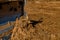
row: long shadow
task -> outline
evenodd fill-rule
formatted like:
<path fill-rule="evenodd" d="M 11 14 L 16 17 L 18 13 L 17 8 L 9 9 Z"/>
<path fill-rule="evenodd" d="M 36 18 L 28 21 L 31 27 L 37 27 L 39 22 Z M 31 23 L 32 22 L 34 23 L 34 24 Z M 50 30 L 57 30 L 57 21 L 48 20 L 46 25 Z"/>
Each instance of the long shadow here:
<path fill-rule="evenodd" d="M 18 2 L 19 4 L 20 9 L 21 7 L 21 12 L 16 13 L 15 12 L 12 16 L 8 16 L 8 15 L 4 17 L 0 17 L 0 24 L 4 24 L 8 22 L 9 21 L 15 21 L 16 19 L 17 18 L 18 18 L 24 15 L 24 1 L 20 1 Z M 1 7 L 0 9 L 2 9 L 2 4 L 3 5 L 7 4 L 10 5 L 8 4 L 12 2 L 4 2 L 5 3 L 0 3 L 0 7 Z M 16 12 L 17 10 L 17 8 L 15 8 L 11 7 L 10 10 L 11 11 L 15 11 Z M 10 14 L 9 12 L 8 14 Z"/>
<path fill-rule="evenodd" d="M 17 18 L 18 18 L 24 15 L 24 2 L 23 1 L 19 1 L 19 5 L 21 9 L 21 13 L 19 12 L 9 17 L 10 16 L 1 17 L 0 20 L 0 24 L 4 25 L 3 24 L 5 25 L 8 21 L 15 21 L 17 16 Z M 10 30 L 13 28 L 13 25 L 5 29 L 1 30 L 0 29 L 0 34 L 1 34 Z M 0 3 L 0 11 L 2 9 L 2 5 L 8 4 L 9 6 L 9 3 L 12 3 L 10 2 L 3 2 L 5 3 Z M 2 40 L 8 40 L 9 39 L 11 34 L 10 34 L 7 36 L 2 37 Z M 11 6 L 10 11 L 15 11 L 16 13 L 17 9 L 12 7 Z"/>
<path fill-rule="evenodd" d="M 40 21 L 41 20 L 36 21 L 34 20 L 30 20 L 30 23 L 28 24 L 27 25 L 28 28 L 29 24 L 33 24 L 32 25 L 34 28 L 36 24 L 44 22 L 42 20 Z"/>

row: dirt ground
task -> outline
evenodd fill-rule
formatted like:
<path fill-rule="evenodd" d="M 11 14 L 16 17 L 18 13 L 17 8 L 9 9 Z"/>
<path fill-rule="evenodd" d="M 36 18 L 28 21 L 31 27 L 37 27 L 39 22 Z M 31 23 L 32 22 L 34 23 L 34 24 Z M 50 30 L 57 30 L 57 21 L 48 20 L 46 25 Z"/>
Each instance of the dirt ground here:
<path fill-rule="evenodd" d="M 53 1 L 45 2 L 47 1 L 42 1 L 36 0 L 38 1 L 34 0 L 27 0 L 27 2 L 25 6 L 25 10 L 28 15 L 28 20 L 22 20 L 23 18 L 22 16 L 18 21 L 18 18 L 17 18 L 15 23 L 14 28 L 12 31 L 11 39 L 9 40 L 60 40 L 60 1 Z M 33 23 L 29 23 L 27 22 L 32 20 L 35 21 L 36 22 L 37 21 L 36 25 L 35 23 L 33 27 L 33 24 L 34 22 Z M 28 24 L 30 25 L 27 25 Z"/>
<path fill-rule="evenodd" d="M 60 40 L 60 1 L 41 2 L 38 0 L 38 1 L 35 0 L 35 1 L 33 1 L 32 0 L 31 1 L 29 0 L 27 2 L 25 8 L 26 13 L 28 13 L 28 18 L 29 18 L 29 20 L 39 21 L 39 20 L 43 22 L 39 22 L 36 25 L 34 25 L 34 28 L 32 24 L 29 24 L 28 26 L 25 26 L 25 27 L 21 27 L 21 24 L 23 24 L 23 23 L 21 23 L 22 21 L 20 20 L 20 21 L 17 20 L 15 25 L 16 25 L 13 32 L 13 34 L 11 38 L 11 40 Z M 27 23 L 25 23 L 26 25 Z M 21 19 L 21 18 L 20 18 Z M 23 22 L 24 22 L 24 21 Z M 16 27 L 17 26 L 17 27 Z M 14 35 L 15 34 L 15 35 Z"/>

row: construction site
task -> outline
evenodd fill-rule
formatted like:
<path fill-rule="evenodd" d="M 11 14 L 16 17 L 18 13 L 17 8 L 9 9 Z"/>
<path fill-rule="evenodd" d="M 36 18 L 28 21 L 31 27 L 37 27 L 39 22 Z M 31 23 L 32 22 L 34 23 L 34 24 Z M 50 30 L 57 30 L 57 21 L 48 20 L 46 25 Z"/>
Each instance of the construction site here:
<path fill-rule="evenodd" d="M 60 40 L 60 1 L 58 0 L 25 0 L 17 1 L 19 0 L 11 1 L 12 0 L 9 1 L 5 0 L 7 1 L 2 0 L 4 1 L 0 1 L 0 40 Z"/>

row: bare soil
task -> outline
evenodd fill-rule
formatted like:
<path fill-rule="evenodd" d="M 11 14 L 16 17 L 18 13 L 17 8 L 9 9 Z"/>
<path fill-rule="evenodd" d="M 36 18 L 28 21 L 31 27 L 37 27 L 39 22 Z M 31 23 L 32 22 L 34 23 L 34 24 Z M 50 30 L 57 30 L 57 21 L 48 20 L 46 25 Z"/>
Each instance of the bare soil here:
<path fill-rule="evenodd" d="M 34 28 L 32 24 L 30 24 L 28 26 L 26 26 L 25 27 L 23 26 L 21 27 L 21 25 L 20 24 L 24 25 L 23 24 L 27 24 L 27 23 L 23 23 L 24 21 L 22 22 L 22 20 L 20 20 L 20 22 L 19 21 L 17 21 L 17 24 L 13 32 L 13 35 L 12 35 L 11 40 L 60 40 L 60 23 L 59 22 L 60 22 L 60 2 L 59 1 L 50 1 L 50 2 L 44 2 L 44 1 L 43 2 L 40 2 L 40 1 L 33 1 L 31 0 L 31 1 L 29 0 L 29 1 L 28 0 L 26 6 L 25 6 L 25 10 L 28 13 L 28 17 L 29 17 L 29 22 L 30 20 L 39 21 L 39 20 L 42 21 L 41 23 L 40 22 L 36 24 L 36 25 L 34 25 Z M 15 34 L 15 36 L 13 36 Z M 19 30 L 17 31 L 17 30 Z M 22 23 L 21 22 L 22 22 Z M 15 30 L 16 30 L 16 31 Z M 19 31 L 20 30 L 20 31 Z M 19 36 L 20 35 L 20 36 Z"/>
<path fill-rule="evenodd" d="M 14 27 L 14 29 L 12 31 L 11 39 L 9 40 L 60 40 L 60 1 L 54 1 L 46 2 L 37 0 L 39 1 L 34 0 L 36 1 L 34 1 L 30 0 L 32 1 L 28 0 L 26 5 L 25 8 L 26 13 L 28 13 L 28 20 L 23 20 L 23 17 L 20 17 L 19 21 L 17 17 Z M 31 22 L 31 20 L 36 21 L 37 21 L 39 22 L 37 23 L 33 26 L 33 24 L 31 23 L 28 23 L 29 20 Z M 38 21 L 43 21 L 41 22 Z M 26 25 L 29 24 L 28 26 Z"/>

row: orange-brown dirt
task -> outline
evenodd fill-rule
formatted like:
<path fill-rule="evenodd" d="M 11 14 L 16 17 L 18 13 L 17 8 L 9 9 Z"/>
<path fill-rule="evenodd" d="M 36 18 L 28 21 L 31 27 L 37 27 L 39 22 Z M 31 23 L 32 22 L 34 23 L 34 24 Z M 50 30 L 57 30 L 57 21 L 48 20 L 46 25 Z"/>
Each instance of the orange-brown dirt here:
<path fill-rule="evenodd" d="M 60 1 L 56 1 L 44 2 L 38 0 L 37 2 L 36 0 L 34 1 L 30 0 L 32 1 L 28 0 L 26 5 L 25 8 L 26 13 L 28 13 L 28 21 L 26 18 L 24 21 L 24 17 L 21 17 L 18 21 L 18 17 L 16 20 L 13 31 L 12 32 L 11 39 L 9 40 L 60 40 Z M 38 21 L 43 21 L 40 23 L 36 23 L 38 24 L 34 25 L 34 28 L 32 24 L 31 25 L 29 21 L 31 20 Z M 27 27 L 26 24 L 29 24 Z"/>
<path fill-rule="evenodd" d="M 28 21 L 30 21 L 30 20 L 38 21 L 38 20 L 41 20 L 42 21 L 42 23 L 37 23 L 34 28 L 32 24 L 29 24 L 28 26 L 23 26 L 23 24 L 28 24 L 27 22 L 25 22 L 26 20 L 24 20 L 22 21 L 22 20 L 18 20 L 18 21 L 16 21 L 17 23 L 15 24 L 16 25 L 13 31 L 13 33 L 11 38 L 11 40 L 60 40 L 60 23 L 59 23 L 60 22 L 60 2 L 59 1 L 41 2 L 40 1 L 37 1 L 35 0 L 35 1 L 32 1 L 32 0 L 31 1 L 29 0 L 29 1 L 28 0 L 26 6 L 25 6 L 25 10 L 28 13 Z M 20 19 L 21 19 L 21 18 Z M 25 23 L 24 22 L 25 22 Z"/>

